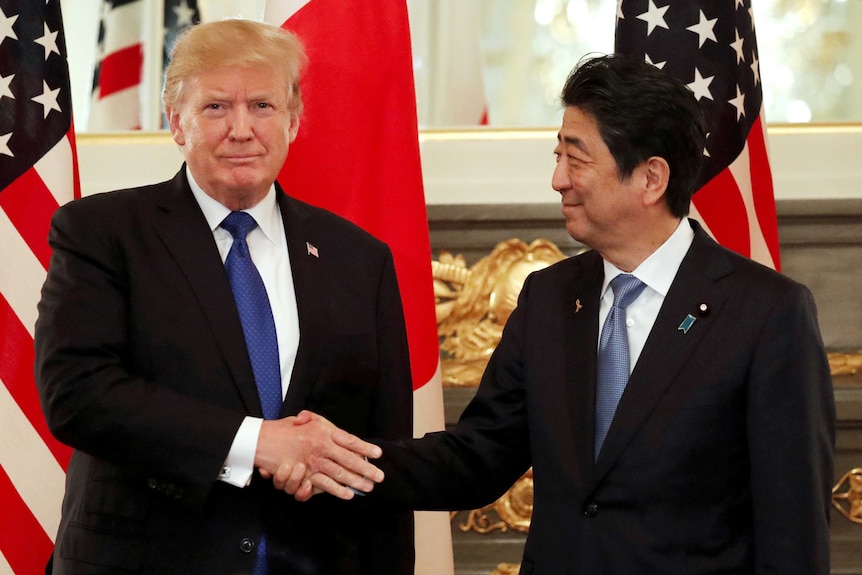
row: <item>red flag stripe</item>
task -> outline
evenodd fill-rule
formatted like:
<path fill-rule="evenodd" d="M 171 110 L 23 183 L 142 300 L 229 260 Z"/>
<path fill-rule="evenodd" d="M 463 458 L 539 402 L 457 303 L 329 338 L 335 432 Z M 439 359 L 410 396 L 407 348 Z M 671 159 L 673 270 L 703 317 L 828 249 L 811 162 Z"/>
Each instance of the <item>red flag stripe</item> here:
<path fill-rule="evenodd" d="M 4 210 L 18 232 L 46 270 L 50 259 L 50 250 L 48 246 L 47 239 L 52 214 L 58 206 L 56 199 L 47 188 L 36 170 L 31 168 L 24 173 L 0 193 L 0 207 Z"/>
<path fill-rule="evenodd" d="M 747 221 L 747 213 L 737 184 L 729 169 L 724 169 L 714 178 L 697 191 L 692 198 L 692 202 L 696 207 L 698 211 L 705 219 L 716 240 L 721 244 L 750 258 L 750 239 L 748 231 L 748 226 L 743 223 Z"/>
<path fill-rule="evenodd" d="M 5 298 L 0 292 L 0 381 L 4 382 L 6 387 L 23 413 L 60 465 L 65 470 L 71 455 L 71 449 L 55 439 L 49 430 L 41 409 L 33 372 L 34 358 L 33 341 Z"/>
<path fill-rule="evenodd" d="M 143 65 L 143 44 L 139 43 L 119 50 L 106 55 L 101 64 L 99 80 L 99 97 L 104 98 L 113 94 L 140 84 Z"/>
<path fill-rule="evenodd" d="M 52 549 L 52 541 L 39 524 L 15 488 L 2 466 L 0 464 L 0 507 L 3 511 L 3 519 L 0 523 L 0 549 L 14 572 L 22 575 L 43 573 Z"/>

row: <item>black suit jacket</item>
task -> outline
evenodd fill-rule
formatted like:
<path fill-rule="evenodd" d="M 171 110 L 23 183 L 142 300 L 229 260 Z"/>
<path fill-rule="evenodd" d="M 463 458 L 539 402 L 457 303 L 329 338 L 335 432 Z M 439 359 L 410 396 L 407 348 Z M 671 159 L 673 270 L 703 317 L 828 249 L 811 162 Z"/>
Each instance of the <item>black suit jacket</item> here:
<path fill-rule="evenodd" d="M 49 237 L 54 253 L 42 293 L 35 339 L 37 384 L 49 426 L 60 440 L 74 447 L 53 562 L 55 574 L 99 573 L 206 574 L 250 573 L 261 532 L 266 534 L 273 574 L 370 574 L 413 573 L 412 515 L 404 510 L 369 513 L 362 497 L 346 503 L 325 495 L 301 505 L 257 476 L 245 490 L 216 481 L 239 424 L 246 415 L 261 416 L 261 409 L 235 303 L 212 233 L 191 192 L 183 169 L 170 182 L 88 197 L 56 210 Z M 412 391 L 406 333 L 392 257 L 387 246 L 341 218 L 286 196 L 279 190 L 277 195 L 286 231 L 300 324 L 300 344 L 282 416 L 309 408 L 358 436 L 409 437 L 412 432 Z M 318 248 L 318 257 L 309 254 L 306 242 Z"/>
<path fill-rule="evenodd" d="M 522 575 L 738 574 L 827 575 L 829 571 L 828 527 L 834 438 L 834 403 L 830 375 L 811 294 L 804 286 L 717 245 L 694 221 L 695 238 L 675 278 L 628 383 L 598 460 L 593 461 L 596 362 L 602 259 L 590 251 L 529 276 L 477 392 L 453 432 L 432 434 L 412 443 L 383 442 L 385 480 L 374 493 L 421 509 L 472 509 L 493 501 L 532 465 L 534 476 L 534 507 L 521 570 Z M 686 333 L 678 328 L 689 313 L 697 319 Z"/>

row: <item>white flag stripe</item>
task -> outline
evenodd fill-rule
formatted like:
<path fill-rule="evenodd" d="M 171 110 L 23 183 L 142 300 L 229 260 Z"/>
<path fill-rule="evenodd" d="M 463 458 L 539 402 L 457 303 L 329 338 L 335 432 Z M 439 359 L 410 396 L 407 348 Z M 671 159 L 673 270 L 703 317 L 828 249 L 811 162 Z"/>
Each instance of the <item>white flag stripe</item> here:
<path fill-rule="evenodd" d="M 46 271 L 15 228 L 5 211 L 0 208 L 0 244 L 3 248 L 4 267 L 15 271 L 15 273 L 0 273 L 0 291 L 26 329 L 32 339 L 33 336 L 37 312 L 37 304 L 40 297 L 41 287 L 46 278 Z M 4 429 L 7 427 L 4 420 Z"/>
<path fill-rule="evenodd" d="M 0 575 L 15 575 L 11 567 L 0 549 Z"/>
<path fill-rule="evenodd" d="M 728 167 L 729 170 L 737 184 L 745 207 L 748 227 L 750 252 L 750 258 L 769 266 L 775 269 L 776 265 L 770 253 L 757 216 L 751 180 L 751 168 L 748 143 L 746 142 L 741 153 Z"/>
<path fill-rule="evenodd" d="M 57 201 L 58 205 L 62 205 L 73 199 L 74 194 L 73 161 L 71 144 L 68 135 L 63 138 L 37 162 L 34 166 L 38 174 Z"/>
<path fill-rule="evenodd" d="M 430 573 L 439 574 L 450 574 L 454 572 L 454 557 L 452 552 L 451 521 L 448 512 L 415 511 L 414 515 L 415 535 L 415 556 L 416 574 Z M 436 371 L 430 380 L 413 392 L 414 426 L 414 437 L 421 437 L 426 433 L 445 429 L 445 419 L 443 402 L 441 362 L 438 360 Z"/>
<path fill-rule="evenodd" d="M 282 26 L 287 19 L 297 12 L 311 0 L 283 0 L 278 2 L 267 2 L 264 13 L 264 21 L 277 26 Z"/>
<path fill-rule="evenodd" d="M 141 22 L 145 20 L 144 2 L 137 0 L 116 8 L 112 8 L 107 14 L 105 21 L 104 53 L 108 54 L 143 42 Z"/>
<path fill-rule="evenodd" d="M 103 99 L 93 98 L 91 108 L 88 127 L 89 131 L 117 131 L 119 126 L 124 126 L 126 130 L 140 126 L 140 85 L 136 85 L 130 88 L 114 93 Z"/>
<path fill-rule="evenodd" d="M 65 477 L 64 471 L 10 394 L 4 382 L 0 381 L 0 419 L 4 424 L 4 430 L 0 437 L 0 463 L 26 505 L 49 537 L 53 541 L 59 526 L 62 499 L 64 491 Z"/>
<path fill-rule="evenodd" d="M 414 425 L 414 437 L 421 437 L 426 433 L 433 431 L 439 431 L 445 429 L 445 420 L 442 393 L 442 378 L 441 365 L 438 359 L 436 371 L 431 379 L 413 392 Z"/>
<path fill-rule="evenodd" d="M 415 511 L 414 515 L 415 521 L 415 542 L 416 566 L 415 575 L 429 574 L 442 575 L 454 573 L 454 556 L 452 552 L 451 522 L 449 512 L 431 511 Z"/>

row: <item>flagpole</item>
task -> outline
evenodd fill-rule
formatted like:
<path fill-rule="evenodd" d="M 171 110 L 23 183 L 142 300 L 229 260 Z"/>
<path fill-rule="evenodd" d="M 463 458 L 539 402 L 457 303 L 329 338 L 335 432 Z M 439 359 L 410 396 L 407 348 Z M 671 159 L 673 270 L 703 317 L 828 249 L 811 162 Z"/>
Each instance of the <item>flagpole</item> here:
<path fill-rule="evenodd" d="M 162 80 L 162 58 L 164 39 L 164 0 L 146 0 L 147 5 L 146 31 L 147 37 L 144 43 L 144 60 L 143 89 L 141 90 L 142 130 L 149 131 L 162 129 L 162 110 L 161 102 Z"/>

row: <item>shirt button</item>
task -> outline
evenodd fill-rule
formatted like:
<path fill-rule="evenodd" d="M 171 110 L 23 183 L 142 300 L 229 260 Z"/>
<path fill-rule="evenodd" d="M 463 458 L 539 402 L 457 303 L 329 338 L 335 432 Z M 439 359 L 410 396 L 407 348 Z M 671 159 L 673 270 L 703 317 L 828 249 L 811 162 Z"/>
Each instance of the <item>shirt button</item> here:
<path fill-rule="evenodd" d="M 634 326 L 635 323 L 633 319 L 629 318 L 626 319 L 626 324 L 629 328 L 630 327 Z"/>
<path fill-rule="evenodd" d="M 583 511 L 584 515 L 591 518 L 596 516 L 598 513 L 598 505 L 594 503 L 590 503 L 585 506 Z"/>
<path fill-rule="evenodd" d="M 240 544 L 240 550 L 244 553 L 251 553 L 255 547 L 255 542 L 251 539 L 246 537 L 241 539 Z"/>

